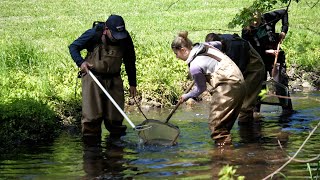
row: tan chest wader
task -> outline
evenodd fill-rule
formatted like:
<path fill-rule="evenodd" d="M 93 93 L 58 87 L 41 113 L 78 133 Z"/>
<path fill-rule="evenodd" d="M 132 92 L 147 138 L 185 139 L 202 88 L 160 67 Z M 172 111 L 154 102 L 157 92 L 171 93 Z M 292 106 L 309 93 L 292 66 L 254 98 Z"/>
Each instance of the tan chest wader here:
<path fill-rule="evenodd" d="M 262 88 L 262 85 L 264 81 L 265 70 L 265 66 L 262 59 L 256 50 L 255 51 L 251 45 L 250 46 L 250 57 L 246 70 L 244 74 L 246 89 L 247 92 L 240 112 L 239 117 L 239 122 L 252 122 L 253 118 L 253 113 L 256 103 L 257 105 L 258 96 Z"/>
<path fill-rule="evenodd" d="M 213 88 L 211 92 L 212 98 L 210 105 L 209 122 L 209 127 L 211 131 L 211 138 L 214 139 L 217 144 L 226 143 L 231 143 L 231 137 L 230 132 L 238 116 L 245 96 L 246 90 L 242 73 L 235 63 L 230 59 L 228 57 L 224 57 L 219 63 L 218 68 L 212 74 L 207 76 L 207 80 Z"/>
<path fill-rule="evenodd" d="M 102 91 L 89 75 L 85 75 L 82 79 L 82 132 L 84 136 L 101 136 L 101 125 L 103 120 L 106 129 L 110 132 L 110 136 L 121 137 L 119 136 L 125 135 L 126 126 L 122 125 L 123 117 L 110 100 L 106 97 Z M 123 53 L 119 46 L 99 45 L 86 57 L 86 61 L 94 65 L 91 70 L 96 76 L 102 85 L 109 93 L 121 108 L 124 109 L 124 95 L 123 82 L 120 75 Z"/>

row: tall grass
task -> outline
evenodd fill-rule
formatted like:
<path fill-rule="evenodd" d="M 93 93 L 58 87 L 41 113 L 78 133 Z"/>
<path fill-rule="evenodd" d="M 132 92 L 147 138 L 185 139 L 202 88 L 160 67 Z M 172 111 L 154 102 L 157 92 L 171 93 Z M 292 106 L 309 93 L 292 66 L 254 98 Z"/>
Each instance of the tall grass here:
<path fill-rule="evenodd" d="M 0 46 L 2 50 L 0 54 L 2 65 L 0 69 L 0 102 L 9 102 L 11 98 L 31 97 L 35 99 L 41 99 L 53 105 L 58 101 L 72 101 L 77 94 L 77 100 L 80 100 L 80 86 L 75 87 L 77 78 L 76 77 L 78 69 L 69 54 L 67 46 L 91 26 L 93 21 L 98 20 L 103 21 L 111 14 L 119 14 L 123 16 L 128 30 L 133 37 L 137 55 L 137 63 L 138 91 L 143 98 L 160 102 L 164 104 L 169 104 L 174 102 L 182 92 L 182 88 L 187 79 L 187 67 L 185 63 L 176 59 L 170 48 L 170 44 L 176 34 L 183 29 L 189 31 L 189 38 L 195 42 L 203 41 L 206 34 L 212 31 L 222 33 L 240 33 L 241 28 L 228 29 L 228 24 L 237 13 L 244 7 L 250 5 L 251 0 L 238 0 L 234 1 L 220 0 L 199 0 L 177 1 L 168 0 L 154 1 L 142 0 L 138 1 L 130 0 L 110 0 L 106 1 L 96 0 L 87 1 L 83 0 L 72 1 L 53 0 L 40 0 L 10 1 L 6 0 L 1 2 L 0 21 Z M 289 64 L 296 64 L 310 71 L 319 71 L 320 63 L 319 59 L 320 45 L 319 28 L 316 24 L 319 13 L 319 5 L 311 9 L 305 1 L 298 3 L 293 2 L 290 8 L 289 16 L 290 20 L 290 27 L 288 35 L 283 47 L 286 50 Z M 124 76 L 125 85 L 128 89 L 127 80 Z"/>

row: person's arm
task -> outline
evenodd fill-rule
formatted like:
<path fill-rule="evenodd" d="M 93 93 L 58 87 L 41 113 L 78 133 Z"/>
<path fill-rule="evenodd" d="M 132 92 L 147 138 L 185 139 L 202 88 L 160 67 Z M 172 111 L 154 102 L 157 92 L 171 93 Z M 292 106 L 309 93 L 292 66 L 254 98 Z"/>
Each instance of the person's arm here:
<path fill-rule="evenodd" d="M 216 48 L 220 50 L 221 52 L 222 50 L 222 43 L 219 41 L 209 41 L 211 42 L 206 42 L 207 44 Z"/>
<path fill-rule="evenodd" d="M 282 41 L 285 37 L 288 31 L 289 26 L 288 13 L 286 9 L 280 9 L 282 10 L 271 11 L 273 12 L 267 13 L 264 16 L 268 23 L 269 22 L 273 22 L 275 24 L 281 19 L 282 26 L 281 27 L 280 40 Z"/>
<path fill-rule="evenodd" d="M 206 78 L 204 74 L 202 72 L 200 67 L 198 66 L 194 66 L 190 67 L 190 72 L 195 82 L 195 88 L 193 90 L 186 94 L 183 94 L 181 97 L 182 101 L 185 101 L 189 99 L 190 98 L 197 97 L 201 94 L 207 89 L 206 82 Z"/>
<path fill-rule="evenodd" d="M 285 9 L 283 13 L 284 13 L 284 14 L 282 18 L 282 26 L 280 36 L 280 40 L 282 43 L 282 41 L 285 37 L 288 31 L 289 24 L 288 19 L 288 13 Z"/>
<path fill-rule="evenodd" d="M 289 24 L 288 17 L 288 12 L 284 9 L 276 11 L 281 17 L 282 23 L 281 32 L 287 33 L 288 31 Z"/>
<path fill-rule="evenodd" d="M 84 49 L 86 49 L 88 44 L 90 40 L 94 37 L 95 31 L 94 29 L 90 29 L 85 32 L 77 39 L 71 44 L 69 46 L 69 51 L 72 58 L 79 68 L 84 61 L 84 60 L 82 57 L 80 52 Z"/>
<path fill-rule="evenodd" d="M 135 96 L 136 94 L 136 88 L 137 84 L 136 77 L 136 63 L 135 65 L 136 60 L 136 56 L 133 42 L 131 36 L 129 35 L 126 39 L 120 42 L 124 44 L 120 44 L 125 48 L 124 54 L 123 61 L 125 65 L 125 69 L 128 77 L 128 80 L 130 87 L 129 91 L 131 96 Z"/>
<path fill-rule="evenodd" d="M 125 65 L 125 69 L 128 77 L 129 85 L 132 86 L 137 86 L 136 79 L 136 64 L 135 66 L 136 58 L 135 51 L 134 47 L 133 42 L 130 36 L 127 36 L 129 37 L 124 40 L 126 42 L 120 42 L 122 43 L 126 43 L 122 45 L 125 49 L 124 54 L 123 61 Z"/>

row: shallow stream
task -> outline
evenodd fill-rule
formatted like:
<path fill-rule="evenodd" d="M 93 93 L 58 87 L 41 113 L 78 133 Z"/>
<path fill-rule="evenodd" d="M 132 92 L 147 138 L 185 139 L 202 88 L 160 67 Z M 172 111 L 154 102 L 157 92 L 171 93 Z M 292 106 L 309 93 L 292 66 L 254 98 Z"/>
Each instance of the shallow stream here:
<path fill-rule="evenodd" d="M 63 132 L 53 143 L 34 145 L 30 147 L 21 147 L 19 151 L 0 155 L 0 179 L 90 179 L 94 178 L 101 179 L 182 179 L 186 178 L 193 179 L 218 179 L 218 173 L 224 165 L 231 165 L 237 168 L 236 174 L 244 176 L 248 179 L 262 179 L 282 166 L 288 159 L 287 155 L 293 156 L 307 137 L 309 133 L 320 121 L 320 92 L 311 92 L 309 93 L 296 93 L 292 95 L 294 108 L 298 112 L 287 118 L 280 118 L 281 108 L 277 106 L 263 105 L 261 110 L 264 117 L 260 122 L 251 127 L 238 127 L 237 121 L 232 130 L 233 142 L 232 147 L 216 147 L 210 137 L 207 123 L 209 103 L 202 102 L 191 106 L 181 105 L 169 122 L 178 126 L 181 132 L 176 146 L 140 145 L 136 130 L 128 128 L 127 135 L 120 141 L 108 142 L 108 132 L 104 130 L 101 146 L 88 146 L 83 144 L 79 133 Z M 305 145 L 296 158 L 301 159 L 310 159 L 320 154 L 320 129 L 317 129 Z M 306 163 L 291 162 L 280 172 L 290 179 L 306 179 L 311 178 Z M 145 115 L 150 119 L 165 120 L 171 109 L 143 109 Z M 126 111 L 130 119 L 137 125 L 145 119 L 135 107 Z M 318 163 L 311 163 L 311 167 L 314 171 Z M 283 149 L 278 144 L 279 138 Z"/>

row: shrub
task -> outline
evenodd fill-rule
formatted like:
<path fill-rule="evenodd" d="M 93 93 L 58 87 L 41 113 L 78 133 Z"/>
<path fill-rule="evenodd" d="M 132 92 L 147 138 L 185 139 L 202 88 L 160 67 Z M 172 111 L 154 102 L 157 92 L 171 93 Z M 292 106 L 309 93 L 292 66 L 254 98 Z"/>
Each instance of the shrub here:
<path fill-rule="evenodd" d="M 0 132 L 0 147 L 5 147 L 9 150 L 8 146 L 16 146 L 26 142 L 37 142 L 47 140 L 53 138 L 57 132 L 58 127 L 59 123 L 54 112 L 43 102 L 34 100 L 35 99 L 28 98 L 24 99 L 15 99 L 10 102 L 4 104 L 0 104 L 0 124 L 2 128 Z"/>

